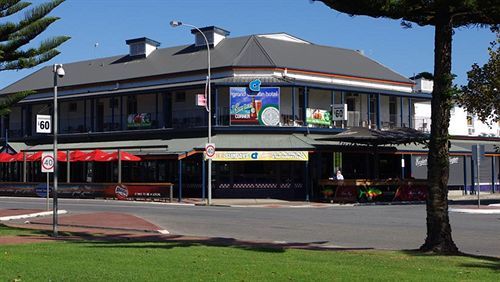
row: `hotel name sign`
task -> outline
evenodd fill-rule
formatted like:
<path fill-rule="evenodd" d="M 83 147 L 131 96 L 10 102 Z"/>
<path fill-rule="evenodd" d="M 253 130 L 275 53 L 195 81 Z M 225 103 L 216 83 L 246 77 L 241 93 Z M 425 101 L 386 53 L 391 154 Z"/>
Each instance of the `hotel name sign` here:
<path fill-rule="evenodd" d="M 308 151 L 217 151 L 212 159 L 214 161 L 308 161 Z"/>

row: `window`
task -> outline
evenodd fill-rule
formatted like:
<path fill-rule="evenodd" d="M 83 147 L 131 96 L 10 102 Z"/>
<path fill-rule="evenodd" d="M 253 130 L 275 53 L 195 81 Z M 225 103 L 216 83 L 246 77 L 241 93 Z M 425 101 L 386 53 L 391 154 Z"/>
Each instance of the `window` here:
<path fill-rule="evenodd" d="M 473 127 L 473 115 L 471 113 L 467 113 L 467 126 L 472 127 Z"/>
<path fill-rule="evenodd" d="M 127 115 L 133 114 L 137 113 L 137 100 L 136 96 L 128 96 L 127 99 Z"/>
<path fill-rule="evenodd" d="M 395 97 L 389 97 L 389 118 L 391 123 L 396 124 L 397 120 L 397 98 Z"/>
<path fill-rule="evenodd" d="M 348 97 L 347 99 L 346 97 L 347 110 L 350 111 L 355 111 L 355 98 Z"/>
<path fill-rule="evenodd" d="M 182 103 L 186 101 L 186 93 L 184 92 L 176 92 L 175 95 L 175 102 L 178 103 Z"/>
<path fill-rule="evenodd" d="M 77 104 L 76 102 L 72 102 L 70 103 L 69 104 L 69 112 L 76 112 L 77 110 Z"/>
<path fill-rule="evenodd" d="M 114 98 L 110 98 L 109 103 L 109 108 L 117 108 L 118 104 L 118 99 Z"/>

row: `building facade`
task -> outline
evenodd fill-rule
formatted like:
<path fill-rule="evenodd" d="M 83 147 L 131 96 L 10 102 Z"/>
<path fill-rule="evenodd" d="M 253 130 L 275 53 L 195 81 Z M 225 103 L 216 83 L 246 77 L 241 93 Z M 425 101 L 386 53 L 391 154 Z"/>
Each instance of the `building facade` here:
<path fill-rule="evenodd" d="M 213 160 L 213 197 L 272 197 L 302 199 L 321 197 L 321 182 L 330 178 L 340 168 L 346 179 L 402 179 L 416 176 L 425 178 L 414 163 L 427 153 L 424 146 L 385 146 L 375 149 L 365 146 L 355 146 L 326 140 L 331 136 L 350 128 L 361 127 L 384 130 L 406 127 L 426 132 L 430 131 L 430 92 L 415 91 L 415 83 L 354 50 L 317 45 L 284 33 L 256 35 L 231 38 L 228 31 L 217 27 L 202 28 L 210 41 L 212 81 L 207 86 L 207 49 L 198 32 L 193 30 L 194 44 L 159 49 L 159 42 L 146 38 L 128 39 L 129 53 L 124 55 L 65 64 L 66 76 L 59 80 L 59 129 L 60 150 L 65 151 L 102 149 L 109 152 L 123 150 L 141 157 L 141 162 L 117 163 L 78 162 L 61 165 L 60 179 L 66 180 L 68 187 L 85 187 L 105 183 L 174 183 L 176 196 L 204 197 L 206 193 L 206 164 L 203 153 L 207 137 L 208 114 L 205 107 L 198 104 L 209 86 L 212 92 L 211 107 L 212 132 L 217 154 Z M 37 91 L 13 108 L 10 115 L 2 118 L 0 130 L 5 152 L 34 152 L 51 150 L 52 135 L 36 134 L 35 123 L 37 114 L 52 114 L 53 84 L 51 67 L 46 67 L 1 90 L 0 96 L 27 90 Z M 24 162 L 2 163 L 2 179 L 9 188 L 13 182 L 34 185 L 46 178 L 39 170 L 39 164 Z M 491 175 L 484 189 L 497 191 L 499 158 L 492 147 L 500 135 L 494 133 L 480 142 L 486 143 Z M 470 161 L 471 150 L 469 145 L 456 146 L 451 151 L 463 161 L 463 172 Z M 452 180 L 451 185 L 457 189 L 475 189 L 469 183 L 474 178 L 466 173 L 470 179 Z"/>

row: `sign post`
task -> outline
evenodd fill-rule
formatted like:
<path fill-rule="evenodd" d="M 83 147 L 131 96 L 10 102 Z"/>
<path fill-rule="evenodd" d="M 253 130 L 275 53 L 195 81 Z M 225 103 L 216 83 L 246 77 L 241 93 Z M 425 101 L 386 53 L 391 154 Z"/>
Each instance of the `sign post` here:
<path fill-rule="evenodd" d="M 49 210 L 49 200 L 50 196 L 49 191 L 50 191 L 49 186 L 49 173 L 53 173 L 54 171 L 54 164 L 55 164 L 53 152 L 44 152 L 42 153 L 41 162 L 41 172 L 47 174 L 46 204 L 46 209 Z"/>
<path fill-rule="evenodd" d="M 475 170 L 476 170 L 474 182 L 475 183 L 477 179 L 477 191 L 478 209 L 480 206 L 480 164 L 482 160 L 484 160 L 485 145 L 472 145 L 472 158 L 475 163 Z"/>

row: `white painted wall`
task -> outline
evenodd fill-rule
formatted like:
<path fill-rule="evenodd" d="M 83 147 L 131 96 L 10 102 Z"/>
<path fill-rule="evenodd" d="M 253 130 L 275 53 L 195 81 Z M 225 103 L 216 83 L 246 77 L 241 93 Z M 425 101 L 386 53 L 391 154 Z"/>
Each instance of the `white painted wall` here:
<path fill-rule="evenodd" d="M 473 121 L 471 127 L 467 123 L 467 112 L 462 108 L 455 104 L 450 111 L 450 122 L 449 131 L 450 135 L 459 136 L 477 136 L 500 137 L 500 127 L 498 123 L 494 124 L 490 126 L 478 120 L 476 116 L 473 117 Z M 415 112 L 415 122 L 414 127 L 419 130 L 419 119 L 423 118 L 427 119 L 430 127 L 431 107 L 430 102 L 418 102 L 414 104 Z"/>

